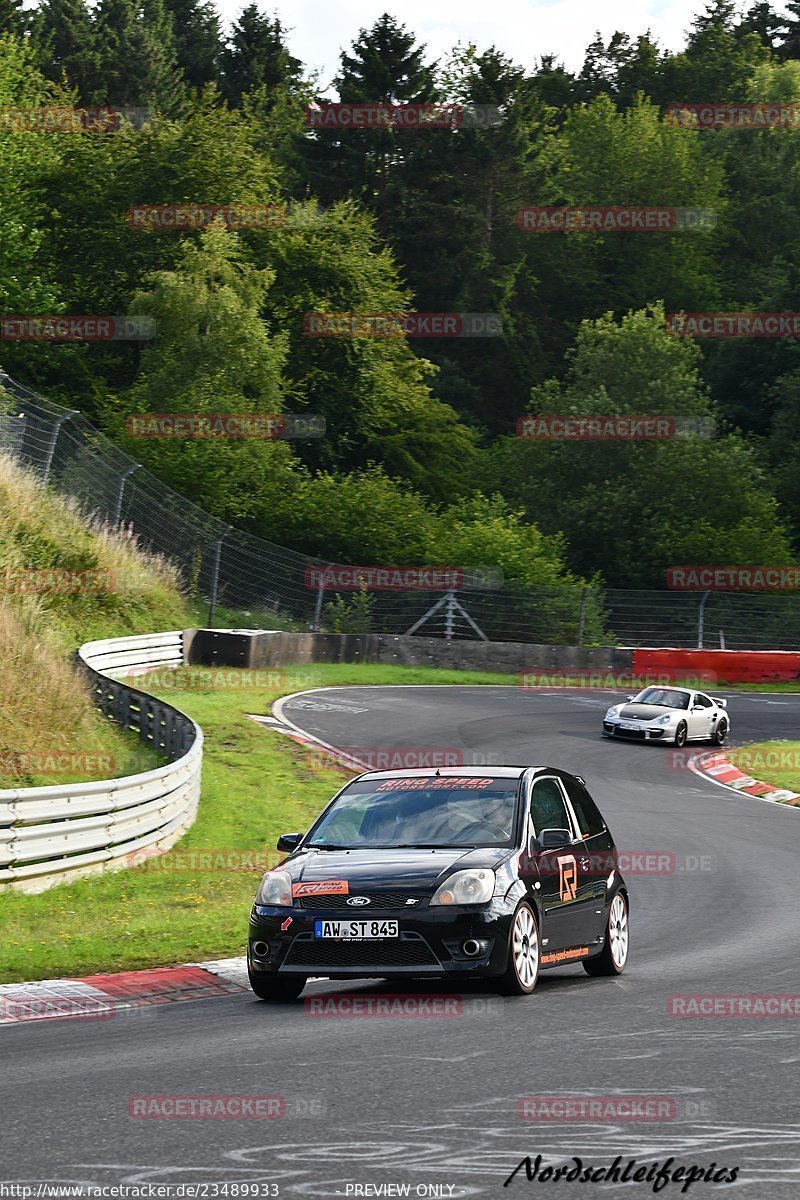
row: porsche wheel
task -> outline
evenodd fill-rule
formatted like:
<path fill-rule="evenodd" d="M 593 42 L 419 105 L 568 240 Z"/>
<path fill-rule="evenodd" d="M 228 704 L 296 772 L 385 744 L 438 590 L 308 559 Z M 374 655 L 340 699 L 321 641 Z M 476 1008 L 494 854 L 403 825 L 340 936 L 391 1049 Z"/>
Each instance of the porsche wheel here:
<path fill-rule="evenodd" d="M 679 748 L 684 746 L 687 741 L 688 729 L 685 721 L 681 721 L 678 726 L 675 734 L 674 745 Z"/>
<path fill-rule="evenodd" d="M 727 738 L 728 734 L 728 725 L 727 720 L 723 717 L 718 722 L 714 732 L 712 740 L 714 744 L 719 746 L 723 745 Z"/>

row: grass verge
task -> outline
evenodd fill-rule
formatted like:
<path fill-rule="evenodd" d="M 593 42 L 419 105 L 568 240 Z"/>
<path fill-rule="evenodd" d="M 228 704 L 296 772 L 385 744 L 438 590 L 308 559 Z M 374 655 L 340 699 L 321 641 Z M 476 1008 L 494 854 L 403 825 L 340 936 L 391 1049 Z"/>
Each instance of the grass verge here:
<path fill-rule="evenodd" d="M 774 741 L 752 744 L 727 750 L 727 758 L 743 772 L 759 780 L 772 784 L 777 788 L 786 789 L 800 793 L 800 741 Z"/>
<path fill-rule="evenodd" d="M 514 676 L 389 666 L 324 664 L 287 669 L 274 688 L 249 689 L 236 685 L 237 672 L 225 669 L 226 686 L 194 691 L 167 690 L 160 693 L 199 722 L 206 735 L 202 800 L 197 821 L 171 854 L 134 868 L 67 883 L 35 896 L 9 891 L 0 892 L 0 982 L 133 969 L 243 954 L 249 909 L 261 871 L 251 865 L 263 854 L 269 864 L 279 833 L 305 829 L 345 778 L 340 770 L 314 765 L 300 745 L 251 721 L 247 713 L 266 714 L 279 694 L 320 686 L 367 684 L 514 684 Z M 195 865 L 204 851 L 213 869 Z"/>

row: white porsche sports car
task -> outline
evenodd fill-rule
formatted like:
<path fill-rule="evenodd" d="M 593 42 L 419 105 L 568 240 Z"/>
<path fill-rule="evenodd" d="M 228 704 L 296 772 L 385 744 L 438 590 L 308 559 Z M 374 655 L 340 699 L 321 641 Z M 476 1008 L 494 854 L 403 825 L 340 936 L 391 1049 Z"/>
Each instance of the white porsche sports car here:
<path fill-rule="evenodd" d="M 730 732 L 730 718 L 726 711 L 727 701 L 693 690 L 668 686 L 649 686 L 635 696 L 629 696 L 626 702 L 609 707 L 603 719 L 602 736 L 644 741 L 657 741 L 681 747 L 688 741 L 708 741 L 722 746 Z"/>

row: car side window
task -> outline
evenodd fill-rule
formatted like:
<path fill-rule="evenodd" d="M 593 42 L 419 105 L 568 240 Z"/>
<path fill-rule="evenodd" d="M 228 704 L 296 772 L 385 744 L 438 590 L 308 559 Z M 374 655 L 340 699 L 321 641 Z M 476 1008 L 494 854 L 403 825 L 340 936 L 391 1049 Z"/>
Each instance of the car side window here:
<path fill-rule="evenodd" d="M 531 795 L 530 812 L 535 832 L 537 836 L 545 829 L 556 828 L 569 830 L 572 837 L 572 827 L 565 801 L 558 782 L 552 778 L 544 778 L 534 783 Z"/>
<path fill-rule="evenodd" d="M 713 703 L 710 698 L 702 694 L 698 693 L 695 698 L 695 702 L 699 705 L 705 708 L 712 707 Z"/>
<path fill-rule="evenodd" d="M 580 831 L 584 838 L 594 836 L 605 832 L 607 827 L 595 803 L 587 791 L 577 780 L 562 779 L 574 811 Z"/>

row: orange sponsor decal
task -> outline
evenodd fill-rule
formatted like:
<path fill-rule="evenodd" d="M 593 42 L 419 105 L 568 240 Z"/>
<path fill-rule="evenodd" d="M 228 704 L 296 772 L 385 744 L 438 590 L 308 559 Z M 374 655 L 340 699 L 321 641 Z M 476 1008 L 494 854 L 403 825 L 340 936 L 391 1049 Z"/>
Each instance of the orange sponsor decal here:
<path fill-rule="evenodd" d="M 548 953 L 541 956 L 541 964 L 544 965 L 563 962 L 586 957 L 589 952 L 589 947 L 575 947 L 577 948 L 566 949 Z"/>
<path fill-rule="evenodd" d="M 560 899 L 564 902 L 572 901 L 576 898 L 577 884 L 577 864 L 573 855 L 559 857 L 557 861 L 559 868 Z"/>
<path fill-rule="evenodd" d="M 349 882 L 344 880 L 332 880 L 328 881 L 311 881 L 292 884 L 292 897 L 297 897 L 328 894 L 349 894 Z"/>

